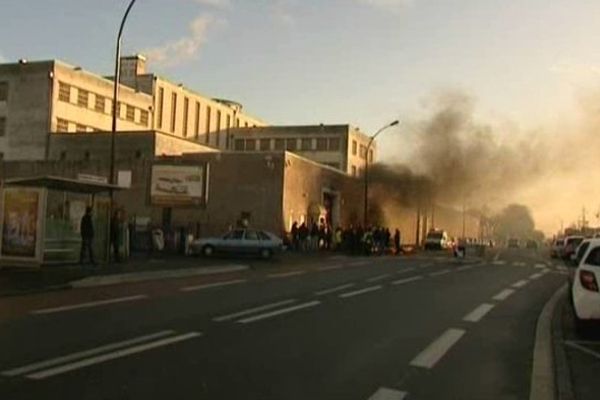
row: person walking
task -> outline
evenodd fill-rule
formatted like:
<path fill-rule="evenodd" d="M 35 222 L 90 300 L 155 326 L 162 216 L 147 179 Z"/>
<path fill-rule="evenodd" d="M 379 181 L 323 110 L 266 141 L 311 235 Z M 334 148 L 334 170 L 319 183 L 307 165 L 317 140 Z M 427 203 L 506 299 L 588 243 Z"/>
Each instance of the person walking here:
<path fill-rule="evenodd" d="M 121 213 L 119 209 L 115 210 L 111 219 L 110 226 L 110 245 L 112 246 L 114 257 L 113 261 L 120 264 L 121 260 L 119 249 L 119 244 L 121 233 L 122 228 L 121 223 Z"/>
<path fill-rule="evenodd" d="M 401 235 L 399 229 L 396 229 L 394 235 L 394 240 L 395 254 L 398 255 L 399 255 L 401 250 L 400 246 L 401 240 Z"/>
<path fill-rule="evenodd" d="M 293 250 L 298 251 L 299 249 L 299 231 L 298 224 L 295 220 L 292 225 L 291 231 L 292 241 L 292 246 Z"/>
<path fill-rule="evenodd" d="M 80 232 L 82 241 L 81 245 L 80 256 L 80 264 L 83 265 L 84 263 L 86 253 L 88 253 L 91 264 L 95 266 L 96 264 L 94 259 L 93 248 L 94 230 L 92 218 L 92 207 L 88 206 L 81 220 L 80 227 Z"/>
<path fill-rule="evenodd" d="M 307 244 L 309 233 L 308 227 L 307 227 L 305 222 L 302 222 L 302 223 L 299 228 L 299 233 L 300 248 L 302 252 L 306 252 L 308 247 Z"/>

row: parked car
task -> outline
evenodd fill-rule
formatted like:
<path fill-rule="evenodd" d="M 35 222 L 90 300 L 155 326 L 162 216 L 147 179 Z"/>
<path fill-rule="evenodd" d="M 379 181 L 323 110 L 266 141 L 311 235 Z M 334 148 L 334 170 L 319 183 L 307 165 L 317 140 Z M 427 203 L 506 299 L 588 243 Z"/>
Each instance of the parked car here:
<path fill-rule="evenodd" d="M 580 243 L 584 240 L 584 236 L 567 236 L 564 240 L 564 244 L 561 250 L 560 255 L 562 259 L 568 261 L 575 252 Z"/>
<path fill-rule="evenodd" d="M 564 238 L 561 238 L 554 240 L 551 246 L 550 254 L 551 258 L 559 258 L 562 250 L 562 248 L 564 245 Z"/>
<path fill-rule="evenodd" d="M 576 268 L 570 279 L 571 287 L 571 302 L 573 307 L 576 327 L 579 331 L 585 330 L 592 323 L 600 321 L 600 295 L 598 283 L 600 280 L 600 239 L 595 238 L 587 240 L 580 245 L 572 260 Z"/>
<path fill-rule="evenodd" d="M 283 240 L 272 233 L 260 230 L 246 229 L 236 229 L 227 233 L 221 237 L 203 238 L 195 240 L 191 243 L 191 250 L 192 254 L 200 254 L 209 257 L 218 253 L 248 255 L 256 255 L 266 259 L 271 257 L 283 249 Z"/>
<path fill-rule="evenodd" d="M 515 238 L 509 238 L 507 242 L 507 247 L 512 248 L 519 248 L 519 239 Z"/>
<path fill-rule="evenodd" d="M 431 230 L 427 235 L 425 241 L 425 250 L 434 250 L 447 249 L 449 246 L 449 241 L 448 236 L 446 231 L 442 230 Z"/>
<path fill-rule="evenodd" d="M 537 241 L 533 240 L 528 240 L 526 243 L 526 248 L 529 249 L 536 249 L 538 248 L 538 244 Z"/>

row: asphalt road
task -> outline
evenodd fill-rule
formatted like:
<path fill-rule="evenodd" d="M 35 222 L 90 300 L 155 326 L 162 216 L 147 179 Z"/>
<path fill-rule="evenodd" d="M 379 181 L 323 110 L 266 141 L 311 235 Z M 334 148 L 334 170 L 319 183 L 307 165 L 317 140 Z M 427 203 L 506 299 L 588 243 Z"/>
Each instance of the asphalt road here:
<path fill-rule="evenodd" d="M 219 281 L 201 282 L 191 279 L 54 293 L 11 299 L 11 312 L 0 314 L 0 398 L 15 399 L 266 399 L 528 399 L 536 321 L 545 302 L 566 279 L 564 272 L 543 256 L 528 250 L 502 249 L 497 257 L 487 262 L 478 260 L 457 261 L 431 254 L 410 258 L 389 257 L 350 259 L 324 258 L 310 270 L 297 269 L 249 277 L 243 274 L 221 277 Z"/>

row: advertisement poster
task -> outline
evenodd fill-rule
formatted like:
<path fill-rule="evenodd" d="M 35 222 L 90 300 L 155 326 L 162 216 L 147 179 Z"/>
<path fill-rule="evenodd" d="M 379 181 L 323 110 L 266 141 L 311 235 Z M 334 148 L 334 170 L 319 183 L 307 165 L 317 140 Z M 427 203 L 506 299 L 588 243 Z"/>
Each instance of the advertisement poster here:
<path fill-rule="evenodd" d="M 39 219 L 43 200 L 41 191 L 34 189 L 23 189 L 12 188 L 4 190 L 2 216 L 2 235 L 0 255 L 4 257 L 31 259 L 36 259 L 39 243 L 41 236 Z"/>
<path fill-rule="evenodd" d="M 176 206 L 185 206 L 198 205 L 203 203 L 205 190 L 204 185 L 205 180 L 203 175 L 205 170 L 203 166 L 185 166 L 163 165 L 155 165 L 152 167 L 151 186 L 150 195 L 152 204 L 169 207 Z"/>

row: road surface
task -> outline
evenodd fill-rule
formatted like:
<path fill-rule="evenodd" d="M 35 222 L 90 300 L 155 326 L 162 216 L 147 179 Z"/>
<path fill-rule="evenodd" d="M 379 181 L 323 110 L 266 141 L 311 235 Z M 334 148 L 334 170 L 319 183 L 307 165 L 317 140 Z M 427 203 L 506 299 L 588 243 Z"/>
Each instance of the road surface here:
<path fill-rule="evenodd" d="M 490 261 L 473 260 L 457 261 L 431 253 L 409 258 L 380 257 L 366 258 L 325 257 L 309 270 L 297 269 L 249 275 L 239 274 L 209 282 L 187 279 L 66 291 L 0 300 L 5 303 L 0 315 L 0 398 L 13 400 L 50 398 L 73 399 L 371 399 L 528 399 L 536 322 L 545 302 L 565 280 L 564 270 L 536 252 L 522 249 L 504 249 Z"/>

